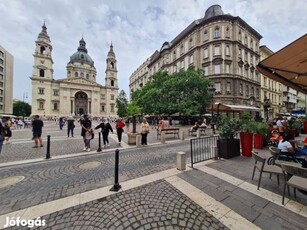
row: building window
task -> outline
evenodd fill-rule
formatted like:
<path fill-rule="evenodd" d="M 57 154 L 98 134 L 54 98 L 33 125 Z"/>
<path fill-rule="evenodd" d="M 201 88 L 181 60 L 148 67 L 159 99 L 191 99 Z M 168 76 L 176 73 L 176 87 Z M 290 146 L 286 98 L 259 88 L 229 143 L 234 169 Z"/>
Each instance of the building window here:
<path fill-rule="evenodd" d="M 42 46 L 40 48 L 40 54 L 45 54 L 46 49 L 44 48 L 46 47 Z"/>
<path fill-rule="evenodd" d="M 105 109 L 105 105 L 101 105 L 101 111 L 103 111 L 104 113 Z"/>
<path fill-rule="evenodd" d="M 192 64 L 194 62 L 194 58 L 193 55 L 190 55 L 189 58 L 189 64 Z"/>
<path fill-rule="evenodd" d="M 109 112 L 114 112 L 114 106 L 115 105 L 111 104 L 111 111 Z"/>
<path fill-rule="evenodd" d="M 89 74 L 86 74 L 86 79 L 89 79 Z"/>
<path fill-rule="evenodd" d="M 214 86 L 216 90 L 215 92 L 217 93 L 221 93 L 221 83 L 215 83 Z"/>
<path fill-rule="evenodd" d="M 176 51 L 174 51 L 173 54 L 173 60 L 177 59 L 176 58 Z"/>
<path fill-rule="evenodd" d="M 204 75 L 207 76 L 209 75 L 209 66 L 205 66 L 203 69 L 204 71 Z"/>
<path fill-rule="evenodd" d="M 226 27 L 225 36 L 227 38 L 231 37 L 230 36 L 230 32 L 229 27 Z"/>
<path fill-rule="evenodd" d="M 182 44 L 180 48 L 180 53 L 181 55 L 184 54 L 184 45 Z"/>
<path fill-rule="evenodd" d="M 0 102 L 3 102 L 3 97 L 0 97 Z"/>
<path fill-rule="evenodd" d="M 58 103 L 56 101 L 53 105 L 53 110 L 58 110 Z"/>
<path fill-rule="evenodd" d="M 4 54 L 1 50 L 0 53 L 0 57 L 4 57 Z"/>
<path fill-rule="evenodd" d="M 189 48 L 190 50 L 193 46 L 193 40 L 194 39 L 190 38 L 189 43 Z"/>
<path fill-rule="evenodd" d="M 207 30 L 205 30 L 204 33 L 204 41 L 208 41 L 209 39 Z"/>
<path fill-rule="evenodd" d="M 219 38 L 220 36 L 220 31 L 219 27 L 216 27 L 214 30 L 214 38 Z"/>
<path fill-rule="evenodd" d="M 221 72 L 221 65 L 219 64 L 215 64 L 214 67 L 214 73 L 216 74 L 220 74 Z"/>
<path fill-rule="evenodd" d="M 242 96 L 243 94 L 243 85 L 244 84 L 240 83 L 239 88 L 239 92 Z"/>
<path fill-rule="evenodd" d="M 246 85 L 246 91 L 245 95 L 248 96 L 249 96 L 249 85 Z"/>
<path fill-rule="evenodd" d="M 243 74 L 243 70 L 242 66 L 239 66 L 238 71 L 239 69 L 239 75 L 242 76 Z"/>
<path fill-rule="evenodd" d="M 41 69 L 40 68 L 39 75 L 40 77 L 44 77 L 45 73 L 45 71 Z"/>
<path fill-rule="evenodd" d="M 101 99 L 104 100 L 105 98 L 105 94 L 101 94 Z"/>
<path fill-rule="evenodd" d="M 59 96 L 59 90 L 53 90 L 53 95 L 55 96 Z"/>
<path fill-rule="evenodd" d="M 0 72 L 4 73 L 3 72 L 3 69 L 4 71 L 3 67 L 0 66 Z"/>
<path fill-rule="evenodd" d="M 0 59 L 0 63 L 2 66 L 4 62 L 3 59 Z"/>
<path fill-rule="evenodd" d="M 4 92 L 1 88 L 0 93 L 0 95 L 3 95 L 3 91 Z"/>
<path fill-rule="evenodd" d="M 3 86 L 3 82 L 0 82 L 0 86 L 2 89 Z"/>
<path fill-rule="evenodd" d="M 221 46 L 217 45 L 215 46 L 214 47 L 214 56 L 216 56 L 220 55 L 220 47 Z"/>
<path fill-rule="evenodd" d="M 225 64 L 225 73 L 230 74 L 230 64 Z"/>
<path fill-rule="evenodd" d="M 111 80 L 111 86 L 114 86 L 114 80 Z"/>
<path fill-rule="evenodd" d="M 256 92 L 256 98 L 259 99 L 260 98 L 259 89 L 257 87 Z"/>
<path fill-rule="evenodd" d="M 226 89 L 227 94 L 230 94 L 231 92 L 231 83 L 229 82 L 227 82 Z"/>
<path fill-rule="evenodd" d="M 238 39 L 241 43 L 242 39 L 242 35 L 241 31 L 239 31 L 238 35 Z"/>
<path fill-rule="evenodd" d="M 245 45 L 248 46 L 248 38 L 249 37 L 245 36 Z"/>
<path fill-rule="evenodd" d="M 44 102 L 39 102 L 39 110 L 44 110 Z"/>
<path fill-rule="evenodd" d="M 239 58 L 242 58 L 242 50 L 243 49 L 239 48 L 238 55 Z"/>
<path fill-rule="evenodd" d="M 0 80 L 3 80 L 4 79 L 3 74 L 0 74 Z"/>
<path fill-rule="evenodd" d="M 111 100 L 114 100 L 114 95 L 113 94 L 109 95 L 111 96 Z"/>
<path fill-rule="evenodd" d="M 38 88 L 38 94 L 43 95 L 44 95 L 44 88 Z"/>
<path fill-rule="evenodd" d="M 251 38 L 250 45 L 251 49 L 253 50 L 254 49 L 253 44 L 253 40 Z"/>
<path fill-rule="evenodd" d="M 228 56 L 230 56 L 230 46 L 228 45 L 226 45 L 225 51 L 225 55 Z"/>
<path fill-rule="evenodd" d="M 205 48 L 204 51 L 204 59 L 209 58 L 209 55 L 208 48 Z"/>
<path fill-rule="evenodd" d="M 82 77 L 84 77 L 84 73 L 82 72 L 81 71 L 80 77 L 84 78 Z"/>
<path fill-rule="evenodd" d="M 75 72 L 75 77 L 78 77 L 78 72 Z"/>

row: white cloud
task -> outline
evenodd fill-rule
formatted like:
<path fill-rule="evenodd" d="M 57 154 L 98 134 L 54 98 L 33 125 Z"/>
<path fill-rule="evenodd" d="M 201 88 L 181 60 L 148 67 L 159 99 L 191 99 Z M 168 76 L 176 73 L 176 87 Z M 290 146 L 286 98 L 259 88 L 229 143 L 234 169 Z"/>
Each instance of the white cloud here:
<path fill-rule="evenodd" d="M 95 0 L 13 0 L 0 0 L 0 10 L 2 19 L 0 23 L 0 44 L 15 56 L 14 75 L 14 98 L 22 99 L 24 91 L 31 95 L 31 82 L 29 78 L 32 74 L 33 60 L 33 54 L 37 37 L 45 20 L 53 47 L 54 73 L 54 79 L 66 78 L 66 65 L 70 57 L 77 50 L 82 34 L 87 44 L 87 49 L 95 64 L 98 74 L 97 82 L 104 85 L 106 58 L 110 45 L 112 41 L 118 64 L 119 87 L 129 93 L 129 75 L 155 51 L 160 49 L 164 41 L 170 41 L 195 20 L 203 17 L 207 8 L 214 4 L 219 4 L 225 13 L 240 17 L 264 37 L 260 44 L 267 45 L 271 50 L 276 51 L 306 33 L 305 26 L 306 21 L 307 4 L 305 0 L 290 1 L 286 0 L 259 0 L 255 1 L 249 0 L 158 0 L 154 1 L 146 0 L 136 0 L 132 1 L 120 0 L 107 1 Z"/>

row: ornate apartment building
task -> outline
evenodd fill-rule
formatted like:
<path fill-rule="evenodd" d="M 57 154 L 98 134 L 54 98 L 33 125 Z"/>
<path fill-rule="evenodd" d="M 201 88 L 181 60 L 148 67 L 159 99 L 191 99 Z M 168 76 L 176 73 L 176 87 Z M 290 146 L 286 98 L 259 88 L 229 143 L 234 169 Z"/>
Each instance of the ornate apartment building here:
<path fill-rule="evenodd" d="M 254 101 L 253 106 L 261 107 L 261 97 L 260 74 L 255 68 L 260 60 L 259 40 L 263 37 L 250 26 L 245 21 L 239 17 L 223 13 L 220 5 L 213 5 L 206 10 L 204 17 L 194 21 L 188 26 L 170 42 L 167 41 L 162 44 L 160 51 L 155 51 L 130 77 L 130 94 L 137 89 L 142 87 L 146 82 L 151 80 L 151 76 L 159 70 L 164 70 L 173 73 L 182 69 L 186 69 L 191 65 L 204 70 L 205 76 L 211 79 L 216 90 L 214 97 L 214 102 L 221 102 L 226 104 L 243 105 L 250 105 L 252 97 Z"/>
<path fill-rule="evenodd" d="M 5 114 L 12 114 L 13 112 L 13 71 L 14 59 L 12 55 L 1 46 L 0 47 L 0 113 Z"/>
<path fill-rule="evenodd" d="M 92 116 L 117 117 L 116 100 L 118 95 L 117 64 L 116 57 L 111 44 L 106 60 L 105 81 L 105 85 L 103 86 L 97 83 L 97 74 L 94 62 L 89 55 L 86 47 L 86 43 L 83 38 L 79 42 L 79 48 L 70 58 L 66 67 L 67 71 L 67 78 L 56 80 L 53 77 L 53 63 L 52 52 L 53 48 L 49 37 L 47 33 L 47 28 L 44 23 L 36 41 L 36 48 L 34 54 L 34 60 L 33 73 L 31 78 L 32 82 L 32 114 L 36 114 L 44 116 L 63 116 L 89 114 Z"/>

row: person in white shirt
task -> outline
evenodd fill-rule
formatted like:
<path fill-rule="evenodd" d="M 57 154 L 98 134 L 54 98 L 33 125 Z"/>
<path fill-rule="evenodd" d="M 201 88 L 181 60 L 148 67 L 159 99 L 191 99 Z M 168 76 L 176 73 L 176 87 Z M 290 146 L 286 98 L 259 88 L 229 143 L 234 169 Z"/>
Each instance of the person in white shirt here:
<path fill-rule="evenodd" d="M 295 153 L 295 150 L 291 143 L 289 142 L 290 138 L 290 136 L 286 134 L 287 135 L 284 135 L 282 140 L 280 141 L 278 145 L 278 149 L 282 150 L 281 151 L 281 153 L 288 153 L 292 154 Z"/>

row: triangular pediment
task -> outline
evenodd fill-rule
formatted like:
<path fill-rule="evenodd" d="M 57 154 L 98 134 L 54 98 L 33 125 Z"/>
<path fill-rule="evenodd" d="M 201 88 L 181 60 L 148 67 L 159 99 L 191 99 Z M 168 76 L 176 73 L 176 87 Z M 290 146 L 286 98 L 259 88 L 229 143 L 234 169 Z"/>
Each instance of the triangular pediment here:
<path fill-rule="evenodd" d="M 76 84 L 81 84 L 86 85 L 97 86 L 101 86 L 101 85 L 97 83 L 90 80 L 83 78 L 80 77 L 76 78 L 69 78 L 61 80 L 59 81 L 63 83 Z"/>

